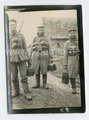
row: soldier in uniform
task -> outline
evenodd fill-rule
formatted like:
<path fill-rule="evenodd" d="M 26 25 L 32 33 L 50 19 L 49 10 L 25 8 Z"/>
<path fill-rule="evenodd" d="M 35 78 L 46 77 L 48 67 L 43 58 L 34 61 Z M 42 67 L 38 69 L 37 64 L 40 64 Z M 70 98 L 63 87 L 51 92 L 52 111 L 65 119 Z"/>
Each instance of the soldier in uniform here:
<path fill-rule="evenodd" d="M 39 26 L 38 29 L 37 36 L 35 37 L 34 38 L 32 45 L 31 55 L 30 56 L 32 60 L 31 64 L 33 69 L 34 69 L 36 78 L 36 86 L 32 87 L 35 88 L 39 88 L 40 86 L 40 70 L 42 75 L 43 81 L 43 88 L 48 89 L 49 87 L 47 85 L 47 69 L 50 61 L 51 55 L 50 49 L 50 45 L 48 40 L 44 33 L 44 26 Z"/>
<path fill-rule="evenodd" d="M 10 60 L 12 80 L 13 85 L 15 93 L 14 91 L 14 95 L 13 93 L 12 97 L 15 97 L 20 95 L 19 81 L 18 76 L 18 70 L 20 73 L 21 81 L 24 92 L 24 96 L 27 100 L 31 100 L 32 98 L 30 93 L 29 92 L 27 75 L 27 63 L 25 62 L 29 62 L 29 58 L 26 48 L 25 38 L 24 38 L 23 34 L 17 33 L 16 26 L 17 28 L 17 21 L 13 19 L 12 18 L 9 22 L 10 32 L 9 36 L 10 44 Z"/>
<path fill-rule="evenodd" d="M 76 29 L 70 29 L 69 32 L 69 39 L 66 43 L 65 41 L 64 48 L 64 68 L 68 70 L 69 77 L 72 87 L 72 93 L 75 94 L 76 94 L 76 79 L 78 76 L 78 69 L 79 59 L 78 61 L 79 57 L 79 54 L 78 43 L 76 39 L 77 39 L 76 36 Z"/>

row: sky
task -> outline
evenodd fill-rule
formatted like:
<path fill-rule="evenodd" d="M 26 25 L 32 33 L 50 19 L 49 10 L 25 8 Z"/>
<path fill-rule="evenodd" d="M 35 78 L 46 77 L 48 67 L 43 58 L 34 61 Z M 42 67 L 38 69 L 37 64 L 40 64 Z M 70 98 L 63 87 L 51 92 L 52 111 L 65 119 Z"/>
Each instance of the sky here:
<path fill-rule="evenodd" d="M 43 11 L 29 12 L 25 12 L 11 11 L 7 11 L 8 17 L 9 15 L 9 20 L 12 19 L 18 20 L 17 21 L 17 30 L 19 31 L 20 28 L 23 21 L 23 25 L 21 31 L 21 32 L 24 36 L 26 41 L 27 46 L 28 46 L 32 43 L 33 39 L 36 35 L 37 31 L 37 27 L 43 25 L 42 22 L 42 17 L 58 18 L 60 19 L 61 18 L 66 18 L 64 19 L 69 18 L 73 18 L 77 19 L 77 17 L 76 10 L 52 10 L 54 11 L 50 10 L 52 11 Z"/>

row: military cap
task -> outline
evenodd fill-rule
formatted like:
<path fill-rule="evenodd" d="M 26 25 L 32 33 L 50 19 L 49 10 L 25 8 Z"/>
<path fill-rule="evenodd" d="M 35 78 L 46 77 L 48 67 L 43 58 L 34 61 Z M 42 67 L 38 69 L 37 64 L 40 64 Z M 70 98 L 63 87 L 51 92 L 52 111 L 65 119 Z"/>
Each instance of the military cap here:
<path fill-rule="evenodd" d="M 13 22 L 16 23 L 18 22 L 14 19 L 10 19 L 12 20 L 9 20 L 9 22 Z"/>
<path fill-rule="evenodd" d="M 76 31 L 76 29 L 74 28 L 68 30 L 69 33 L 73 31 Z"/>
<path fill-rule="evenodd" d="M 40 30 L 44 31 L 44 26 L 39 26 L 37 27 L 38 31 Z"/>
<path fill-rule="evenodd" d="M 36 28 L 40 29 L 44 29 L 44 26 L 39 26 Z"/>

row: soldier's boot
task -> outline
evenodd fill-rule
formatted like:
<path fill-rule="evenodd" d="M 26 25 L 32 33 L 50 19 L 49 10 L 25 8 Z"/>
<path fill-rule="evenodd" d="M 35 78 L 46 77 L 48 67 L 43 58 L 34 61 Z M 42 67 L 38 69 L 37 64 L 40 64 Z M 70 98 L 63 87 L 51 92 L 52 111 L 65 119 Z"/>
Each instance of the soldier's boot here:
<path fill-rule="evenodd" d="M 20 95 L 19 82 L 20 81 L 13 81 L 14 93 L 12 93 L 12 98 L 16 97 Z"/>
<path fill-rule="evenodd" d="M 40 74 L 37 74 L 36 77 L 36 85 L 32 87 L 35 89 L 40 87 Z"/>
<path fill-rule="evenodd" d="M 76 89 L 76 85 L 75 78 L 71 78 L 70 81 L 71 79 L 72 90 L 72 94 L 76 94 L 77 93 Z"/>
<path fill-rule="evenodd" d="M 28 79 L 25 79 L 20 82 L 22 82 L 22 86 L 24 91 L 24 97 L 28 100 L 32 100 L 32 97 L 30 92 L 29 91 L 27 80 Z"/>
<path fill-rule="evenodd" d="M 43 76 L 43 88 L 48 89 L 50 88 L 47 86 L 47 75 L 45 74 L 43 74 L 42 78 Z"/>
<path fill-rule="evenodd" d="M 77 93 L 76 88 L 72 88 L 72 94 L 76 94 Z"/>

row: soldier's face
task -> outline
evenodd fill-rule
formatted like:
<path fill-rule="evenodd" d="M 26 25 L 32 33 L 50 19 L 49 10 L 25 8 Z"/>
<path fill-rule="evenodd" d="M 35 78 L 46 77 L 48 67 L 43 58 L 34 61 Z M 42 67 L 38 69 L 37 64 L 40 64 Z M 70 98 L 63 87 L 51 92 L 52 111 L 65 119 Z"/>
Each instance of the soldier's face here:
<path fill-rule="evenodd" d="M 44 31 L 43 30 L 39 30 L 38 33 L 39 35 L 43 35 L 44 33 Z"/>
<path fill-rule="evenodd" d="M 73 39 L 77 38 L 76 37 L 76 31 L 72 31 L 70 32 L 69 33 L 69 37 Z"/>
<path fill-rule="evenodd" d="M 9 24 L 10 31 L 13 35 L 16 31 L 17 24 L 15 22 L 11 21 Z"/>

